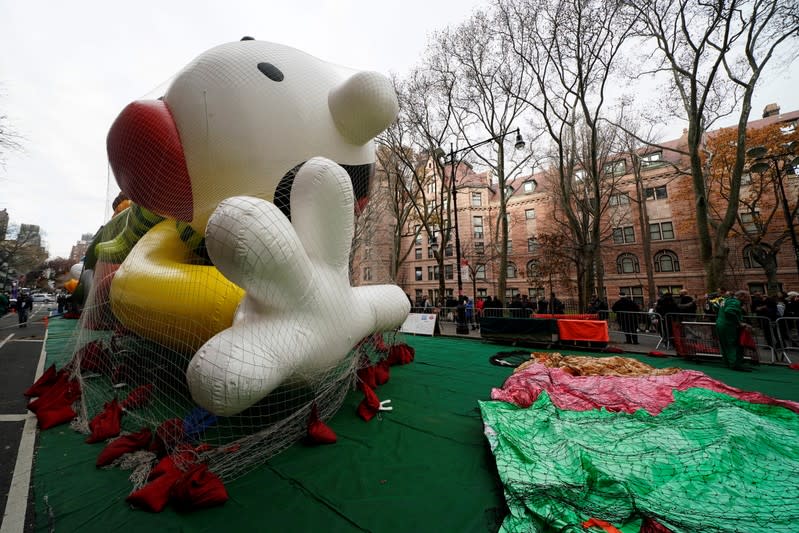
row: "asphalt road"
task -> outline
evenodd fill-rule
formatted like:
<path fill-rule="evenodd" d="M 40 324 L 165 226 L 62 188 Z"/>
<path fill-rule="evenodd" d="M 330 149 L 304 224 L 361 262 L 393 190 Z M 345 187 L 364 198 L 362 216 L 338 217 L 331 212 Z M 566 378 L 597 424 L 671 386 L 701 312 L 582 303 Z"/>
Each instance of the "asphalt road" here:
<path fill-rule="evenodd" d="M 22 394 L 34 381 L 42 352 L 46 329 L 42 319 L 48 312 L 47 305 L 35 305 L 26 328 L 19 328 L 17 314 L 9 313 L 0 319 L 0 509 L 4 510 L 0 525 L 0 533 L 34 532 L 33 486 L 30 482 L 31 463 L 36 435 L 36 420 L 26 409 L 27 400 Z"/>

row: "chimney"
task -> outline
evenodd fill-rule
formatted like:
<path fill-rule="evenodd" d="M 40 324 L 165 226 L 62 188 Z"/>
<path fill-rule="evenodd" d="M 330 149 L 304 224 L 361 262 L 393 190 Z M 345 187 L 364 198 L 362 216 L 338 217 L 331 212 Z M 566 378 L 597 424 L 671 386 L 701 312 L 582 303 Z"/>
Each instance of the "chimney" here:
<path fill-rule="evenodd" d="M 780 113 L 780 106 L 776 103 L 771 103 L 766 105 L 763 111 L 763 118 L 779 115 Z"/>

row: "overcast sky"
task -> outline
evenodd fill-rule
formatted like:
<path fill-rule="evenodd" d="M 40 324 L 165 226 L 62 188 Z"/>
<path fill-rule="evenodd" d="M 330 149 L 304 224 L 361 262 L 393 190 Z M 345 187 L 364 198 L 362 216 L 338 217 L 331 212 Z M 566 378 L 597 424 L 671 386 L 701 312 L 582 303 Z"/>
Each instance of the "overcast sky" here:
<path fill-rule="evenodd" d="M 0 168 L 0 209 L 7 208 L 12 223 L 39 224 L 51 257 L 66 256 L 81 234 L 95 232 L 109 214 L 109 187 L 116 188 L 107 163 L 105 141 L 109 126 L 124 106 L 137 98 L 160 95 L 166 81 L 192 59 L 212 46 L 239 39 L 245 35 L 293 46 L 328 61 L 355 68 L 403 74 L 417 61 L 430 32 L 464 20 L 481 0 L 405 0 L 398 2 L 351 0 L 238 1 L 214 2 L 165 0 L 52 2 L 0 0 L 0 115 L 8 116 L 8 124 L 23 137 L 24 152 L 6 154 L 6 168 Z M 767 102 L 779 102 L 783 111 L 799 109 L 799 75 L 783 69 L 766 79 L 756 94 L 752 118 L 758 118 Z"/>

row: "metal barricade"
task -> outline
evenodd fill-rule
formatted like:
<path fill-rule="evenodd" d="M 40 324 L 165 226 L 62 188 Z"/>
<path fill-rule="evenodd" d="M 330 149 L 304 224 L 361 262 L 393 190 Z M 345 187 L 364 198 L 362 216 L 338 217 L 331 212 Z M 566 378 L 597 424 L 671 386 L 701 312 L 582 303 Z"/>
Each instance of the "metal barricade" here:
<path fill-rule="evenodd" d="M 773 322 L 766 317 L 755 315 L 747 315 L 743 317 L 743 321 L 751 326 L 756 345 L 760 356 L 758 360 L 765 362 L 762 356 L 763 351 L 767 352 L 769 358 L 768 362 L 772 364 L 775 362 L 775 347 L 777 344 L 777 338 L 776 329 Z"/>
<path fill-rule="evenodd" d="M 776 322 L 776 329 L 779 341 L 779 345 L 777 349 L 778 358 L 777 356 L 775 363 L 780 364 L 789 364 L 799 361 L 799 318 L 787 317 L 780 317 Z"/>
<path fill-rule="evenodd" d="M 642 312 L 603 312 L 600 316 L 608 321 L 608 329 L 612 343 L 625 343 L 629 342 L 638 343 L 646 338 L 647 344 L 654 344 L 655 350 L 662 344 L 663 340 L 660 323 L 662 322 L 662 317 L 656 313 Z"/>

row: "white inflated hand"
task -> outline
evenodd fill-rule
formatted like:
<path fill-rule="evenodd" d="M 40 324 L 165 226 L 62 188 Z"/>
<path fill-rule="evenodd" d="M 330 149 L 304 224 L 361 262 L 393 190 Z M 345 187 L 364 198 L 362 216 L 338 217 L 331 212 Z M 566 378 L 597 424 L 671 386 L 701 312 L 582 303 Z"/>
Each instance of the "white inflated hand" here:
<path fill-rule="evenodd" d="M 206 231 L 206 244 L 210 258 L 223 274 L 246 291 L 231 327 L 217 334 L 198 350 L 187 368 L 187 379 L 192 396 L 198 405 L 219 416 L 234 415 L 255 404 L 291 376 L 298 375 L 312 379 L 340 362 L 358 341 L 373 332 L 395 328 L 402 324 L 409 311 L 409 300 L 400 288 L 392 285 L 350 287 L 348 261 L 353 233 L 353 188 L 348 174 L 334 162 L 323 158 L 315 158 L 308 161 L 296 175 L 291 192 L 291 222 L 271 203 L 257 198 L 242 196 L 230 198 L 222 202 L 209 220 Z"/>

